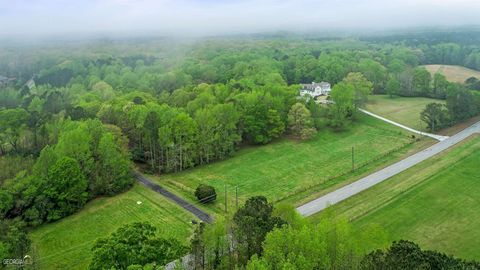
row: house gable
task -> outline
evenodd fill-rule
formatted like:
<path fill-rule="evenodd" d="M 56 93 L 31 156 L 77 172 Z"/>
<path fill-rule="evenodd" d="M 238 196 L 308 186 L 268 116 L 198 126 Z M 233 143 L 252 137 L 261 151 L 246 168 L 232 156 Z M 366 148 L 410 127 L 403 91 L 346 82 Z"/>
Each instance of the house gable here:
<path fill-rule="evenodd" d="M 309 95 L 309 96 L 314 98 L 318 96 L 325 95 L 329 95 L 331 91 L 331 88 L 329 83 L 327 82 L 323 82 L 323 81 L 319 83 L 313 82 L 310 84 L 302 84 L 302 87 L 299 92 L 301 97 L 302 96 Z"/>

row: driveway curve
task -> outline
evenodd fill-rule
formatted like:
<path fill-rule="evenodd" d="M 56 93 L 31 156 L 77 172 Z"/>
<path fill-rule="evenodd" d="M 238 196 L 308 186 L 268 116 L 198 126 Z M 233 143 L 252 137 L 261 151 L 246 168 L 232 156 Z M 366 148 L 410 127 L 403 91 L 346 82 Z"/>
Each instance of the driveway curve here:
<path fill-rule="evenodd" d="M 432 138 L 436 140 L 441 141 L 448 139 L 450 137 L 419 131 L 401 124 L 385 118 L 368 111 L 359 108 L 358 110 L 366 114 L 381 120 L 399 127 L 414 133 Z"/>

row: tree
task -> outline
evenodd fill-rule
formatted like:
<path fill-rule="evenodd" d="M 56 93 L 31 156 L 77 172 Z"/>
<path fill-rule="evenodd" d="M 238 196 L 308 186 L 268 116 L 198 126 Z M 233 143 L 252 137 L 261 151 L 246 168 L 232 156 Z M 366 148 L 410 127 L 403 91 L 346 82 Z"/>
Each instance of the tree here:
<path fill-rule="evenodd" d="M 173 145 L 175 153 L 175 158 L 176 162 L 175 171 L 181 171 L 184 169 L 191 167 L 195 164 L 196 156 L 197 151 L 196 150 L 197 145 L 196 142 L 196 137 L 198 133 L 198 128 L 196 122 L 187 114 L 182 112 L 173 118 L 171 124 L 172 134 L 174 139 L 173 141 Z"/>
<path fill-rule="evenodd" d="M 215 146 L 218 141 L 217 133 L 219 132 L 219 124 L 214 114 L 212 109 L 208 108 L 204 108 L 196 111 L 195 116 L 195 121 L 198 127 L 198 145 L 200 164 L 208 163 L 215 158 L 216 155 Z"/>
<path fill-rule="evenodd" d="M 44 104 L 43 108 L 46 113 L 53 114 L 57 114 L 66 107 L 66 102 L 62 93 L 56 90 L 49 93 Z"/>
<path fill-rule="evenodd" d="M 152 110 L 146 116 L 143 125 L 144 133 L 148 142 L 149 148 L 149 159 L 152 173 L 155 170 L 158 158 L 157 155 L 159 149 L 158 144 L 159 138 L 158 131 L 160 127 L 160 118 L 157 112 Z"/>
<path fill-rule="evenodd" d="M 107 83 L 103 81 L 99 81 L 92 86 L 92 92 L 93 92 L 98 96 L 100 97 L 102 101 L 112 100 L 115 95 L 115 93 L 113 90 L 112 86 Z"/>
<path fill-rule="evenodd" d="M 238 244 L 237 248 L 240 264 L 245 264 L 253 254 L 262 255 L 262 243 L 265 238 L 266 234 L 274 228 L 286 224 L 281 218 L 272 216 L 274 208 L 272 204 L 268 202 L 266 198 L 262 196 L 256 196 L 248 199 L 243 207 L 239 208 L 233 217 L 234 225 L 233 234 Z"/>
<path fill-rule="evenodd" d="M 447 120 L 447 112 L 444 105 L 439 103 L 429 103 L 421 113 L 420 117 L 422 121 L 426 123 L 429 129 L 433 132 L 441 128 L 446 124 Z"/>
<path fill-rule="evenodd" d="M 23 258 L 27 255 L 31 245 L 31 240 L 28 238 L 27 229 L 24 222 L 17 220 L 8 220 L 2 218 L 0 221 L 0 261 L 3 263 L 4 259 Z"/>
<path fill-rule="evenodd" d="M 263 94 L 259 92 L 255 92 L 248 94 L 243 94 L 238 97 L 239 101 L 237 106 L 241 108 L 242 119 L 240 125 L 242 126 L 246 140 L 256 144 L 265 144 L 278 137 L 284 132 L 285 126 L 280 113 L 277 107 L 280 108 L 280 105 L 277 106 L 276 101 L 270 94 Z"/>
<path fill-rule="evenodd" d="M 315 134 L 316 130 L 314 129 L 310 111 L 301 103 L 295 103 L 291 108 L 288 114 L 288 122 L 289 128 L 292 134 L 297 137 L 304 139 L 309 139 Z"/>
<path fill-rule="evenodd" d="M 331 96 L 334 103 L 330 107 L 332 118 L 330 125 L 336 128 L 340 128 L 346 124 L 347 119 L 353 116 L 355 110 L 354 103 L 355 95 L 355 91 L 353 85 L 344 82 L 340 82 L 334 86 L 331 92 Z"/>
<path fill-rule="evenodd" d="M 274 109 L 270 109 L 267 111 L 266 118 L 266 128 L 267 138 L 266 136 L 267 141 L 280 137 L 283 133 L 285 129 L 285 126 L 278 111 Z"/>
<path fill-rule="evenodd" d="M 192 116 L 197 110 L 207 108 L 207 107 L 215 105 L 217 102 L 215 97 L 211 92 L 208 85 L 204 84 L 197 86 L 197 90 L 202 89 L 202 92 L 193 100 L 189 102 L 188 103 L 186 107 L 187 110 Z M 203 89 L 201 88 L 205 88 L 207 89 Z"/>
<path fill-rule="evenodd" d="M 378 250 L 372 252 L 365 256 L 361 263 L 360 269 L 377 270 L 389 269 L 393 270 L 410 269 L 480 269 L 480 263 L 473 261 L 465 261 L 436 251 L 422 250 L 416 243 L 409 241 L 401 240 L 392 243 L 392 244 L 386 251 Z"/>
<path fill-rule="evenodd" d="M 395 58 L 388 64 L 388 70 L 395 75 L 397 75 L 404 71 L 406 67 L 406 65 L 401 59 Z"/>
<path fill-rule="evenodd" d="M 137 265 L 144 266 L 148 264 L 164 265 L 181 257 L 189 250 L 176 240 L 162 238 L 157 236 L 157 228 L 148 223 L 137 222 L 125 225 L 116 230 L 110 237 L 98 239 L 92 249 L 93 255 L 92 260 L 89 266 L 90 270 L 103 269 L 126 269 L 131 265 Z"/>
<path fill-rule="evenodd" d="M 46 221 L 53 221 L 69 215 L 73 213 L 84 206 L 88 198 L 87 187 L 87 182 L 80 169 L 80 167 L 77 161 L 71 158 L 64 157 L 61 158 L 49 169 L 47 178 L 42 180 L 40 187 L 42 191 L 41 194 L 51 203 L 52 208 L 47 210 Z"/>
<path fill-rule="evenodd" d="M 434 76 L 432 94 L 432 96 L 436 98 L 441 98 L 441 99 L 445 98 L 447 89 L 449 83 L 444 75 L 440 73 L 435 73 Z"/>
<path fill-rule="evenodd" d="M 218 124 L 217 129 L 215 135 L 215 140 L 214 144 L 216 156 L 217 159 L 223 159 L 233 154 L 235 150 L 236 145 L 241 141 L 241 137 L 238 130 L 238 124 L 240 117 L 238 112 L 232 103 L 228 103 L 226 104 L 220 104 L 216 105 L 211 109 L 212 113 Z"/>
<path fill-rule="evenodd" d="M 204 243 L 205 251 L 205 256 L 206 262 L 210 264 L 213 269 L 224 269 L 231 268 L 234 264 L 234 258 L 232 250 L 233 245 L 233 241 L 230 230 L 231 226 L 226 220 L 219 217 L 215 219 L 215 223 L 206 227 L 203 233 L 202 238 Z"/>
<path fill-rule="evenodd" d="M 474 116 L 480 111 L 480 104 L 478 101 L 480 98 L 474 95 L 462 87 L 458 85 L 452 85 L 451 89 L 449 89 L 449 94 L 447 95 L 446 104 L 448 111 L 450 119 L 454 122 L 459 122 Z"/>
<path fill-rule="evenodd" d="M 68 112 L 69 115 L 72 120 L 81 120 L 87 118 L 87 113 L 85 109 L 81 106 L 76 106 L 76 107 L 69 109 Z"/>
<path fill-rule="evenodd" d="M 211 107 L 200 109 L 195 112 L 195 121 L 198 127 L 198 134 L 197 138 L 199 163 L 202 164 L 210 162 L 217 159 L 222 159 L 232 154 L 235 150 L 235 146 L 241 139 L 239 133 L 238 135 L 237 127 L 239 116 L 233 104 L 218 104 Z"/>
<path fill-rule="evenodd" d="M 480 91 L 480 80 L 475 77 L 470 77 L 465 81 L 465 85 L 466 83 L 468 89 L 473 90 Z M 480 54 L 478 55 L 480 56 Z M 478 58 L 480 59 L 480 57 Z"/>
<path fill-rule="evenodd" d="M 386 91 L 389 96 L 392 97 L 399 94 L 401 86 L 399 80 L 392 76 L 389 79 L 386 86 Z"/>
<path fill-rule="evenodd" d="M 398 79 L 400 83 L 400 90 L 398 94 L 401 96 L 415 96 L 414 89 L 413 79 L 412 70 L 408 69 L 398 75 Z"/>
<path fill-rule="evenodd" d="M 124 145 L 129 143 L 124 141 L 118 129 L 111 126 L 105 128 L 99 120 L 88 120 L 84 122 L 67 121 L 59 128 L 60 137 L 56 145 L 45 147 L 33 166 L 33 170 L 28 169 L 18 174 L 15 180 L 15 185 L 11 190 L 14 200 L 13 209 L 9 201 L 10 196 L 5 196 L 6 203 L 0 207 L 0 212 L 8 211 L 10 217 L 21 217 L 31 225 L 37 225 L 46 222 L 57 220 L 73 213 L 83 207 L 87 200 L 98 195 L 112 195 L 122 191 L 131 186 L 133 180 L 130 174 L 130 161 Z"/>
<path fill-rule="evenodd" d="M 169 105 L 176 107 L 186 107 L 188 103 L 195 99 L 196 95 L 195 93 L 187 89 L 181 88 L 177 89 L 170 95 L 169 100 Z"/>
<path fill-rule="evenodd" d="M 113 135 L 109 133 L 104 133 L 101 138 L 98 147 L 98 159 L 96 169 L 98 172 L 98 180 L 94 184 L 93 190 L 98 194 L 114 195 L 132 186 L 134 181 L 130 169 L 130 162 L 127 155 L 115 141 Z"/>
<path fill-rule="evenodd" d="M 276 203 L 275 208 L 273 214 L 273 216 L 281 218 L 289 226 L 295 228 L 299 228 L 305 225 L 306 220 L 300 215 L 293 205 L 286 203 Z"/>
<path fill-rule="evenodd" d="M 234 264 L 234 258 L 232 255 L 232 248 L 233 246 L 231 234 L 229 232 L 230 225 L 223 219 L 219 215 L 216 219 L 214 224 L 207 224 L 200 222 L 196 227 L 191 242 L 191 253 L 193 256 L 194 269 L 225 269 L 232 268 Z"/>
<path fill-rule="evenodd" d="M 84 125 L 79 125 L 77 121 L 71 124 L 71 130 L 63 131 L 60 135 L 58 143 L 55 147 L 55 151 L 58 157 L 69 157 L 75 159 L 80 166 L 81 170 L 89 182 L 89 189 L 91 192 L 94 185 L 92 185 L 97 178 L 95 171 L 95 162 L 93 149 L 93 145 L 98 144 L 92 136 L 93 134 L 86 129 Z M 92 192 L 97 195 L 96 191 Z"/>
<path fill-rule="evenodd" d="M 12 87 L 2 88 L 0 87 L 1 88 L 0 95 L 0 108 L 12 109 L 17 107 L 17 106 L 21 104 L 22 98 L 21 100 L 21 95 L 19 95 L 18 90 Z"/>
<path fill-rule="evenodd" d="M 40 151 L 40 155 L 37 159 L 33 168 L 33 174 L 37 177 L 42 178 L 46 178 L 48 175 L 48 170 L 56 163 L 59 158 L 58 154 L 57 153 L 52 146 L 47 146 Z"/>
<path fill-rule="evenodd" d="M 302 140 L 306 140 L 310 139 L 316 135 L 317 131 L 314 127 L 310 127 L 312 128 L 306 128 L 301 131 L 300 135 L 300 139 Z"/>
<path fill-rule="evenodd" d="M 205 257 L 205 243 L 203 237 L 204 232 L 205 228 L 205 223 L 201 222 L 196 227 L 192 238 L 190 242 L 191 246 L 191 254 L 193 255 L 193 259 L 194 269 L 205 269 L 206 264 Z"/>
<path fill-rule="evenodd" d="M 328 218 L 323 218 L 319 224 L 315 225 L 307 223 L 299 227 L 284 226 L 280 228 L 276 228 L 267 234 L 266 238 L 263 244 L 264 251 L 261 257 L 254 256 L 247 266 L 247 269 L 302 269 L 306 270 L 311 269 L 356 269 L 361 259 L 361 251 L 359 248 L 360 237 L 356 237 L 353 233 L 350 225 L 344 220 L 337 221 L 335 222 Z"/>
<path fill-rule="evenodd" d="M 371 59 L 361 59 L 358 66 L 361 73 L 360 74 L 364 75 L 368 81 L 372 82 L 370 86 L 371 90 L 370 91 L 374 90 L 376 93 L 380 93 L 384 89 L 384 85 L 386 77 L 386 68 L 381 64 Z"/>
<path fill-rule="evenodd" d="M 200 184 L 196 189 L 194 194 L 198 200 L 202 203 L 209 203 L 215 201 L 217 196 L 216 192 L 214 187 L 202 184 Z"/>
<path fill-rule="evenodd" d="M 6 190 L 0 189 L 0 218 L 2 219 L 6 216 L 7 212 L 13 208 L 14 206 L 14 198 L 12 194 L 8 191 Z"/>
<path fill-rule="evenodd" d="M 30 112 L 34 112 L 41 113 L 43 110 L 43 106 L 45 101 L 37 96 L 35 96 L 30 102 L 30 103 L 28 106 L 28 111 Z"/>
<path fill-rule="evenodd" d="M 419 96 L 423 96 L 426 97 L 430 96 L 430 90 L 431 76 L 429 72 L 426 69 L 422 67 L 418 67 L 418 68 L 413 69 L 413 89 L 415 94 Z"/>
<path fill-rule="evenodd" d="M 364 77 L 362 73 L 349 73 L 343 80 L 344 83 L 352 85 L 354 90 L 355 94 L 354 102 L 355 108 L 363 106 L 367 100 L 369 95 L 372 93 L 373 85 L 373 84 Z"/>
<path fill-rule="evenodd" d="M 42 147 L 39 143 L 39 138 L 38 140 L 39 134 L 39 130 L 44 123 L 44 122 L 40 113 L 36 111 L 32 111 L 29 115 L 28 124 L 28 128 L 32 131 L 33 135 L 33 148 L 32 146 L 33 153 L 38 154 L 38 153 Z"/>
<path fill-rule="evenodd" d="M 21 133 L 25 126 L 29 118 L 29 114 L 23 109 L 8 109 L 4 110 L 0 110 L 0 140 L 3 136 L 7 142 L 11 145 L 14 151 L 18 153 L 20 149 L 19 148 L 19 141 Z"/>

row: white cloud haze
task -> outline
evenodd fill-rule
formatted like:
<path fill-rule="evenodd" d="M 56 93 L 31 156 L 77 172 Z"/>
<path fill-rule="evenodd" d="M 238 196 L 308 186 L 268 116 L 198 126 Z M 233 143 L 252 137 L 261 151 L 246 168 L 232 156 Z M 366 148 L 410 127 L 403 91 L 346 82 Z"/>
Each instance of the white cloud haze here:
<path fill-rule="evenodd" d="M 391 28 L 403 28 L 419 26 L 443 26 L 480 25 L 480 0 L 321 0 L 317 1 L 309 0 L 225 0 L 93 0 L 0 0 L 0 35 L 33 35 L 74 33 L 98 33 L 153 32 L 163 34 L 207 35 L 233 33 L 246 33 L 285 30 L 289 31 L 332 30 L 362 30 L 366 29 L 381 30 Z"/>

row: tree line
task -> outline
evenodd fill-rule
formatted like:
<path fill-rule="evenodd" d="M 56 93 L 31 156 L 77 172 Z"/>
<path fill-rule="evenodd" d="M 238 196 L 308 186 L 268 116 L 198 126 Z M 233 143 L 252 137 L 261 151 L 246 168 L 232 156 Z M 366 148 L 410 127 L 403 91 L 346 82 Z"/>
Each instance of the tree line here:
<path fill-rule="evenodd" d="M 67 121 L 62 125 L 57 143 L 51 146 L 46 146 L 41 152 L 34 165 L 31 173 L 20 172 L 12 179 L 5 182 L 0 189 L 0 214 L 2 218 L 12 219 L 19 218 L 30 225 L 38 225 L 42 223 L 54 221 L 74 213 L 83 207 L 87 201 L 102 195 L 113 195 L 125 190 L 134 183 L 130 171 L 130 163 L 128 154 L 118 128 L 106 127 L 98 120 L 89 120 L 83 122 Z"/>

